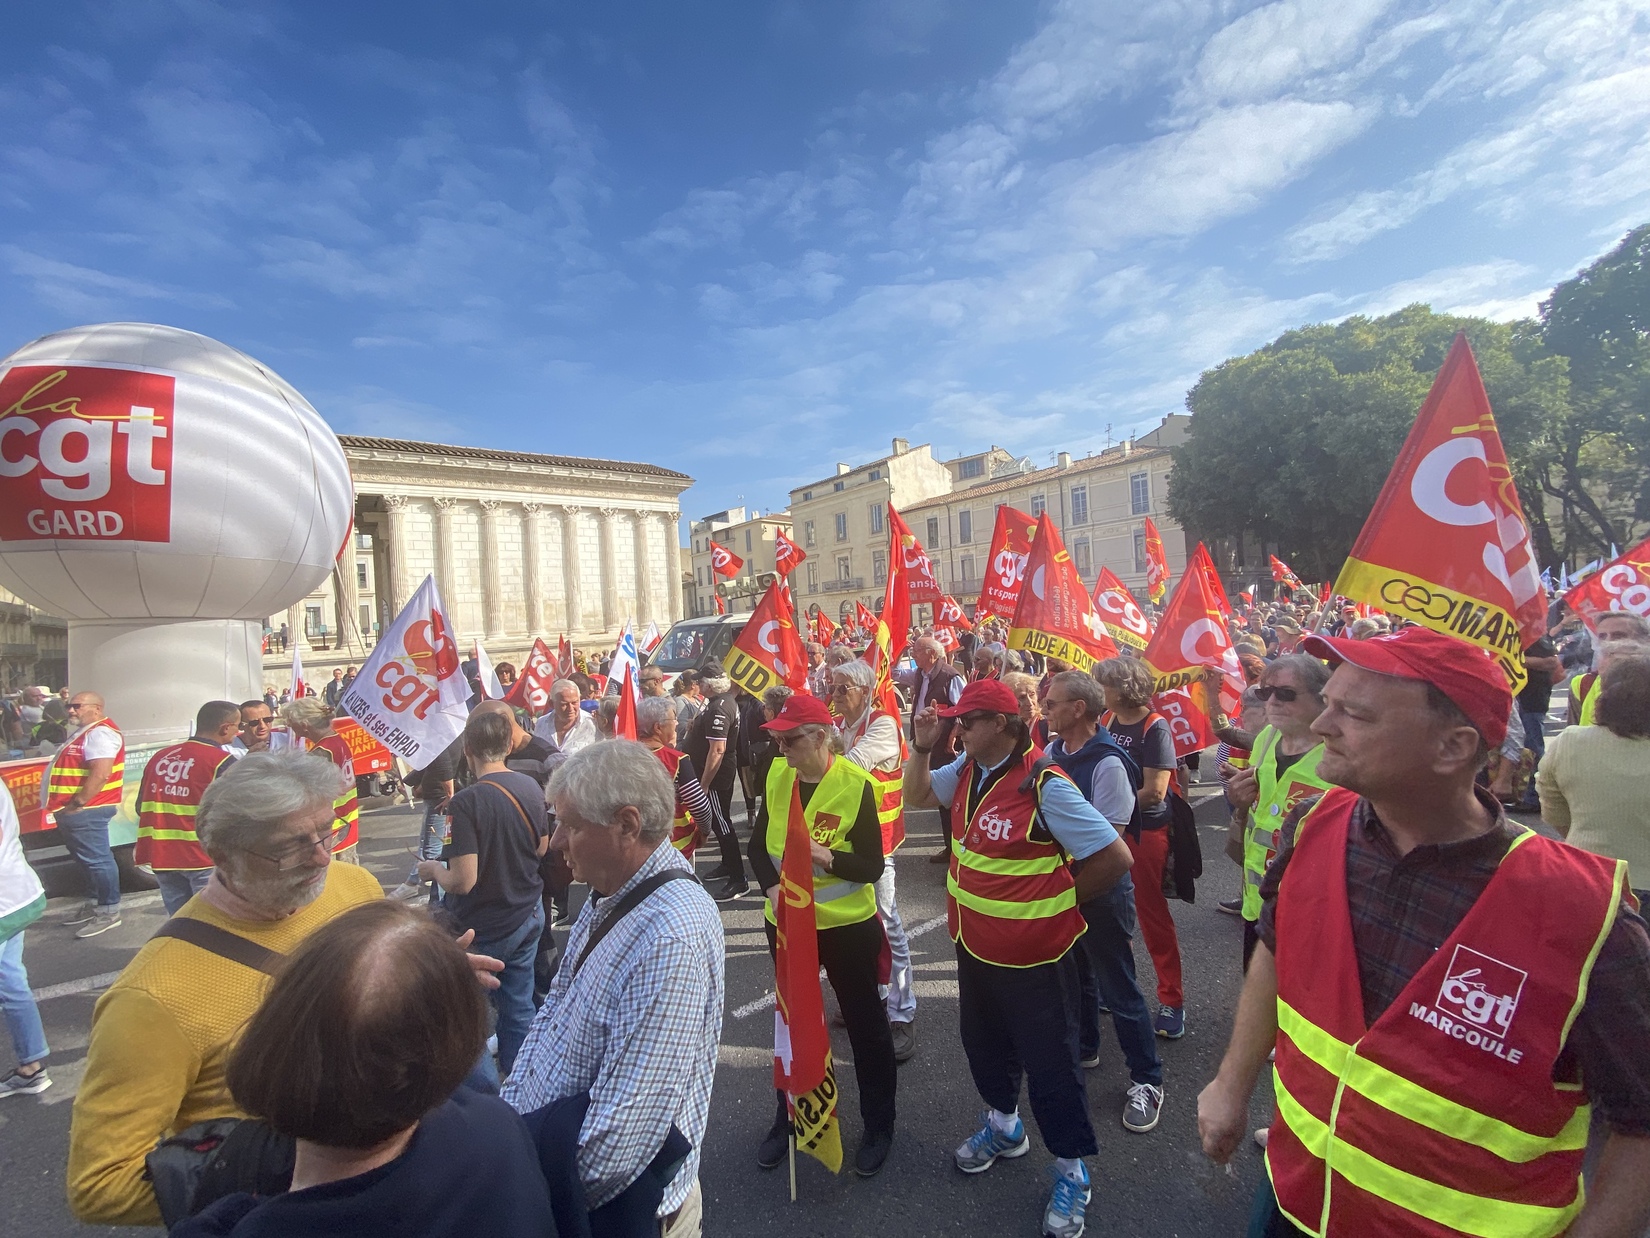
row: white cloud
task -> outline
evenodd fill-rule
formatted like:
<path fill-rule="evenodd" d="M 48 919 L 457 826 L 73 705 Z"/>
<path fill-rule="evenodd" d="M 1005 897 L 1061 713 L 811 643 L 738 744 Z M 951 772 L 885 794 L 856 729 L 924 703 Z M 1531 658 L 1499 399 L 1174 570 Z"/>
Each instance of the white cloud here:
<path fill-rule="evenodd" d="M 1206 43 L 1177 102 L 1188 109 L 1273 99 L 1291 91 L 1307 77 L 1347 63 L 1363 49 L 1372 26 L 1392 8 L 1396 0 L 1338 0 L 1334 3 L 1280 0 L 1244 14 L 1215 33 Z"/>

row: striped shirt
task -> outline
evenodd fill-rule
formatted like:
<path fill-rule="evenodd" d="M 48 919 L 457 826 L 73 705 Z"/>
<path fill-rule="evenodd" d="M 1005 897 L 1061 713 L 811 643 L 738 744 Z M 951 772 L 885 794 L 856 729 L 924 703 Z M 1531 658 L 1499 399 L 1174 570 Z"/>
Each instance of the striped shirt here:
<path fill-rule="evenodd" d="M 653 892 L 603 938 L 574 976 L 574 966 L 600 917 L 632 887 L 669 867 L 693 870 L 666 839 L 623 886 L 606 897 L 592 895 L 572 927 L 561 966 L 503 1088 L 502 1097 L 522 1114 L 588 1090 L 591 1100 L 581 1131 L 577 1163 L 591 1210 L 611 1201 L 636 1179 L 660 1149 L 673 1123 L 691 1143 L 692 1152 L 663 1195 L 658 1215 L 666 1216 L 680 1208 L 696 1179 L 718 1054 L 724 994 L 724 937 L 717 906 L 697 883 L 673 880 Z"/>

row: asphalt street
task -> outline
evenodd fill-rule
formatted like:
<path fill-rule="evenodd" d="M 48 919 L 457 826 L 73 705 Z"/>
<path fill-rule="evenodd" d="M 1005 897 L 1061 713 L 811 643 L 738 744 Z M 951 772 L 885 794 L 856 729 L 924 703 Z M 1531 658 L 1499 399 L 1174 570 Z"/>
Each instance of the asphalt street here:
<path fill-rule="evenodd" d="M 951 1164 L 950 1152 L 973 1128 L 981 1108 L 958 1040 L 954 948 L 944 930 L 944 867 L 926 862 L 939 843 L 937 813 L 913 813 L 907 843 L 897 857 L 898 903 L 911 934 L 919 1003 L 917 1056 L 900 1068 L 899 1117 L 894 1148 L 880 1176 L 858 1180 L 850 1166 L 860 1133 L 851 1051 L 841 1026 L 832 1026 L 847 1163 L 838 1177 L 807 1157 L 798 1157 L 798 1203 L 789 1203 L 786 1169 L 763 1172 L 754 1153 L 772 1118 L 772 977 L 757 898 L 723 905 L 727 947 L 727 999 L 721 1054 L 701 1172 L 707 1235 L 928 1235 L 975 1233 L 1036 1236 L 1047 1195 L 1049 1157 L 1023 1104 L 1034 1152 L 972 1178 Z M 1120 1124 L 1127 1079 L 1115 1041 L 1107 1034 L 1100 1066 L 1087 1072 L 1089 1100 L 1100 1142 L 1088 1219 L 1092 1232 L 1173 1236 L 1242 1234 L 1249 1200 L 1263 1170 L 1256 1149 L 1240 1152 L 1230 1173 L 1209 1164 L 1199 1153 L 1195 1127 L 1195 1096 L 1218 1063 L 1238 993 L 1241 925 L 1214 904 L 1238 889 L 1238 870 L 1221 856 L 1224 808 L 1212 786 L 1195 789 L 1207 868 L 1196 905 L 1174 904 L 1185 973 L 1187 1036 L 1176 1042 L 1158 1041 L 1165 1063 L 1165 1105 L 1156 1131 L 1131 1135 Z M 40 1097 L 15 1097 L 0 1103 L 1 1233 L 42 1237 L 147 1232 L 80 1226 L 67 1212 L 63 1183 L 70 1114 L 96 997 L 164 919 L 158 894 L 127 896 L 122 927 L 85 942 L 54 922 L 72 900 L 55 897 L 46 918 L 28 931 L 26 960 L 51 1042 L 54 1086 Z M 419 819 L 412 809 L 378 804 L 363 814 L 361 856 L 389 889 L 408 871 Z M 1150 959 L 1138 941 L 1135 955 L 1148 1000 L 1154 991 Z M 1270 1119 L 1264 1083 L 1251 1112 L 1256 1126 Z M 53 871 L 52 890 L 73 882 L 73 874 Z"/>

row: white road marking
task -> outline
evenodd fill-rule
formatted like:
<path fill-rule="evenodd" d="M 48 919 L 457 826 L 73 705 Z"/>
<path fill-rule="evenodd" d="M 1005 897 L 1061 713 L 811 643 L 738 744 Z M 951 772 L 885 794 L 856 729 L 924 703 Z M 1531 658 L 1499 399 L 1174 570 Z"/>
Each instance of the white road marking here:
<path fill-rule="evenodd" d="M 43 987 L 33 991 L 34 999 L 39 1002 L 59 997 L 79 994 L 94 990 L 108 988 L 122 973 L 117 971 L 92 976 Z"/>

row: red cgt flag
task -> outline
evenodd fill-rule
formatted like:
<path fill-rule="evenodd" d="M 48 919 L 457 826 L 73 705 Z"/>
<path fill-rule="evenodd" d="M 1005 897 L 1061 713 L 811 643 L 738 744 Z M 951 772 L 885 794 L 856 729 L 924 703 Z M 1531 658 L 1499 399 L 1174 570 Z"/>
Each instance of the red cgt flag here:
<path fill-rule="evenodd" d="M 806 552 L 782 530 L 776 528 L 774 553 L 775 571 L 781 577 L 787 576 L 793 569 L 807 558 Z"/>
<path fill-rule="evenodd" d="M 817 609 L 811 621 L 813 640 L 817 643 L 828 648 L 834 641 L 839 630 L 822 609 Z"/>
<path fill-rule="evenodd" d="M 1171 578 L 1171 574 L 1160 533 L 1150 517 L 1146 517 L 1144 524 L 1144 539 L 1147 564 L 1147 582 L 1148 596 L 1153 604 L 1161 604 Z"/>
<path fill-rule="evenodd" d="M 1026 583 L 1020 592 L 1007 642 L 1010 649 L 1027 650 L 1060 660 L 1087 672 L 1099 661 L 1119 655 L 1118 648 L 1107 633 L 1105 623 L 1046 512 L 1040 518 L 1025 567 Z"/>
<path fill-rule="evenodd" d="M 1276 584 L 1293 591 L 1304 588 L 1301 581 L 1287 564 L 1276 556 L 1269 556 L 1272 578 Z"/>
<path fill-rule="evenodd" d="M 1206 574 L 1189 569 L 1182 577 L 1159 620 L 1155 634 L 1142 655 L 1155 676 L 1154 706 L 1168 720 L 1178 756 L 1201 750 L 1215 741 L 1203 702 L 1205 691 L 1200 681 L 1203 667 L 1217 667 L 1222 673 L 1220 699 L 1225 712 L 1235 712 L 1244 686 L 1241 669 Z"/>
<path fill-rule="evenodd" d="M 793 783 L 780 876 L 780 890 L 771 912 L 775 925 L 775 966 L 774 1087 L 786 1096 L 798 1149 L 814 1156 L 834 1172 L 840 1171 L 842 1152 L 837 1115 L 837 1094 L 829 1035 L 825 1025 L 813 888 L 813 861 L 798 781 Z"/>
<path fill-rule="evenodd" d="M 1093 599 L 1108 632 L 1115 642 L 1140 650 L 1145 648 L 1153 633 L 1153 626 L 1140 609 L 1132 594 L 1108 567 L 1101 566 Z"/>
<path fill-rule="evenodd" d="M 713 540 L 709 540 L 709 545 L 712 558 L 712 569 L 715 574 L 731 579 L 737 577 L 744 564 L 744 560 Z"/>
<path fill-rule="evenodd" d="M 1607 564 L 1564 595 L 1564 601 L 1592 629 L 1604 615 L 1614 612 L 1624 612 L 1650 618 L 1650 537 Z"/>
<path fill-rule="evenodd" d="M 1546 631 L 1546 602 L 1520 502 L 1490 405 L 1465 333 L 1459 333 L 1334 586 L 1334 592 L 1479 646 L 1494 656 L 1516 692 L 1526 680 L 1521 651 Z"/>
<path fill-rule="evenodd" d="M 935 579 L 931 560 L 920 543 L 890 503 L 888 507 L 888 518 L 890 533 L 890 577 L 896 562 L 904 578 L 904 590 L 908 605 L 929 603 L 938 604 L 944 595 Z"/>
<path fill-rule="evenodd" d="M 980 618 L 990 615 L 1009 617 L 1014 615 L 1038 522 L 1036 518 L 1006 505 L 998 508 L 992 540 L 986 562 L 985 577 L 976 608 L 976 616 Z"/>
<path fill-rule="evenodd" d="M 1200 541 L 1193 552 L 1191 567 L 1195 567 L 1204 577 L 1207 590 L 1224 616 L 1230 617 L 1232 613 L 1227 597 L 1225 587 L 1206 545 Z"/>
<path fill-rule="evenodd" d="M 744 627 L 735 639 L 726 663 L 727 674 L 733 682 L 758 699 L 770 687 L 783 684 L 799 692 L 807 691 L 807 657 L 787 591 L 781 588 L 781 580 L 776 579 L 762 596 Z"/>
<path fill-rule="evenodd" d="M 563 676 L 544 641 L 540 637 L 534 643 L 515 682 L 502 699 L 511 706 L 526 709 L 535 715 L 541 714 L 548 708 L 550 687 Z"/>

